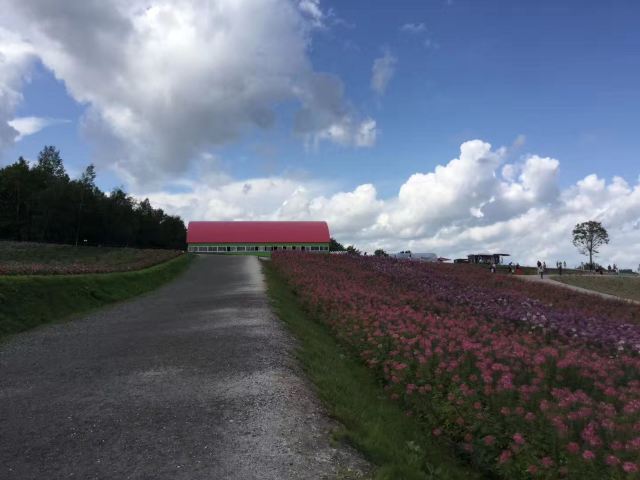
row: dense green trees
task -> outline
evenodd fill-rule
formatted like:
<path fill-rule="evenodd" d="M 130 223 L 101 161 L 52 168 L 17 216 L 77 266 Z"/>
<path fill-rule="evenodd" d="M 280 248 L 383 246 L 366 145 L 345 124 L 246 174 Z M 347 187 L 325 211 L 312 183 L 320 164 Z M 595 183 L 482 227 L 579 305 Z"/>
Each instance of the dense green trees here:
<path fill-rule="evenodd" d="M 330 243 L 329 250 L 332 251 L 345 251 L 345 247 L 340 243 L 332 237 L 330 239 Z"/>
<path fill-rule="evenodd" d="M 31 165 L 21 157 L 15 163 L 0 169 L 0 239 L 28 241 L 154 248 L 170 248 L 181 249 L 185 247 L 186 233 L 184 223 L 179 217 L 167 215 L 160 209 L 154 209 L 147 198 L 140 203 L 118 188 L 106 195 L 95 184 L 96 171 L 93 165 L 89 165 L 78 179 L 71 180 L 65 170 L 59 151 L 52 146 L 47 146 L 41 151 L 35 164 Z"/>

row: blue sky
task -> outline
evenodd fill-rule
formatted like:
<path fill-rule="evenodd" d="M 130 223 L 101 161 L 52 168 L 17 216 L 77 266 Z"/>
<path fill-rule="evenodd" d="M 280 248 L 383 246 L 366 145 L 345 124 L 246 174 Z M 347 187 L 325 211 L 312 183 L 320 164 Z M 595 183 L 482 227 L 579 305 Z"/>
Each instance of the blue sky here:
<path fill-rule="evenodd" d="M 399 192 L 415 174 L 426 175 L 461 155 L 461 144 L 476 139 L 490 143 L 499 157 L 490 173 L 500 181 L 504 164 L 517 165 L 517 177 L 475 193 L 473 198 L 487 197 L 469 205 L 470 217 L 450 217 L 433 228 L 443 235 L 426 235 L 417 224 L 427 221 L 419 215 L 405 240 L 436 249 L 447 228 L 490 226 L 487 207 L 512 183 L 536 201 L 514 212 L 510 222 L 531 214 L 531 208 L 546 208 L 578 188 L 579 183 L 594 173 L 607 190 L 616 175 L 626 180 L 631 199 L 640 174 L 636 141 L 640 126 L 640 4 L 632 1 L 540 1 L 402 0 L 394 1 L 268 0 L 272 8 L 285 8 L 292 22 L 273 17 L 250 0 L 200 25 L 188 9 L 227 5 L 227 0 L 182 0 L 176 3 L 139 1 L 194 25 L 203 36 L 190 40 L 195 62 L 210 68 L 211 85 L 202 77 L 173 79 L 179 69 L 170 55 L 144 72 L 149 83 L 166 76 L 177 118 L 200 118 L 218 125 L 194 135 L 191 149 L 191 127 L 180 134 L 185 122 L 165 120 L 172 110 L 157 112 L 154 107 L 166 99 L 156 96 L 132 108 L 138 121 L 159 118 L 138 141 L 105 139 L 101 126 L 107 124 L 110 134 L 129 121 L 110 108 L 129 104 L 96 81 L 139 80 L 131 74 L 147 59 L 119 45 L 97 43 L 95 72 L 74 39 L 47 29 L 51 21 L 85 19 L 99 23 L 94 30 L 109 33 L 110 24 L 101 21 L 112 14 L 136 26 L 155 26 L 159 18 L 119 7 L 92 2 L 82 11 L 74 6 L 54 12 L 15 6 L 5 28 L 5 51 L 23 43 L 35 59 L 22 71 L 21 98 L 10 115 L 64 120 L 4 147 L 1 159 L 5 164 L 22 155 L 33 159 L 44 144 L 58 145 L 70 170 L 75 173 L 90 162 L 98 163 L 99 183 L 106 191 L 119 184 L 139 195 L 149 194 L 168 209 L 187 217 L 194 216 L 173 193 L 210 192 L 202 202 L 232 201 L 206 183 L 231 186 L 253 179 L 276 178 L 290 188 L 268 202 L 275 210 L 227 207 L 238 217 L 281 216 L 300 189 L 306 190 L 307 214 L 340 194 L 350 195 L 361 185 L 372 185 L 375 191 L 364 203 L 380 205 L 366 224 L 344 230 L 346 236 L 365 242 L 390 243 L 385 214 L 394 219 L 391 204 L 403 201 Z M 191 113 L 183 109 L 221 88 L 216 76 L 225 69 L 244 68 L 266 92 L 236 105 L 222 94 L 208 110 Z M 214 30 L 223 22 L 239 26 L 235 43 L 212 46 L 216 60 L 207 60 L 206 29 Z M 532 161 L 531 171 L 553 172 L 542 180 L 553 183 L 556 196 L 536 196 L 531 178 L 519 177 L 530 157 L 554 160 L 550 163 Z M 109 77 L 116 68 L 100 62 L 118 50 L 136 60 L 116 76 Z M 372 71 L 377 58 L 389 60 L 383 89 L 372 89 Z M 316 129 L 302 135 L 294 126 L 301 107 L 309 109 Z M 173 154 L 149 153 L 143 147 L 174 133 L 170 143 L 158 146 L 164 151 L 188 137 Z M 356 130 L 368 120 L 374 121 L 373 136 L 359 143 Z M 62 50 L 78 63 L 62 62 L 50 42 L 57 34 Z M 234 129 L 215 140 L 228 114 Z M 619 228 L 628 230 L 636 219 L 625 216 Z M 317 87 L 316 80 L 323 75 L 330 76 L 329 86 Z M 343 138 L 327 133 L 331 125 L 342 128 Z M 199 159 L 208 154 L 216 158 L 202 166 Z M 30 25 L 24 36 L 15 26 Z M 271 84 L 285 77 L 287 87 Z M 199 217 L 213 215 L 201 207 Z M 138 40 L 149 41 L 138 28 Z M 89 120 L 98 116 L 100 129 Z M 244 78 L 241 70 L 231 83 Z M 231 102 L 218 112 L 218 103 Z M 300 78 L 304 81 L 282 93 Z M 232 117 L 241 110 L 236 126 Z M 621 199 L 611 197 L 612 207 Z"/>
<path fill-rule="evenodd" d="M 249 131 L 235 144 L 213 149 L 226 159 L 225 165 L 232 175 L 241 177 L 300 169 L 318 177 L 338 169 L 346 188 L 364 182 L 373 182 L 390 195 L 406 176 L 454 157 L 462 140 L 479 137 L 495 145 L 510 145 L 519 134 L 527 137 L 521 153 L 532 151 L 562 159 L 560 182 L 564 185 L 595 171 L 606 177 L 616 174 L 633 181 L 638 174 L 637 136 L 640 123 L 640 3 L 629 1 L 602 2 L 556 1 L 522 2 L 500 1 L 375 1 L 326 2 L 325 6 L 341 21 L 314 35 L 309 57 L 317 70 L 334 73 L 344 81 L 347 96 L 361 110 L 376 118 L 380 132 L 374 149 L 347 149 L 329 144 L 309 151 L 285 123 L 286 107 L 278 124 L 267 132 Z M 66 95 L 65 86 L 40 64 L 33 72 L 16 115 L 69 119 L 72 123 L 53 126 L 21 141 L 2 155 L 5 163 L 23 154 L 33 159 L 43 144 L 58 145 L 73 170 L 91 161 L 91 148 L 78 127 L 85 107 Z M 397 58 L 396 70 L 383 98 L 378 99 L 369 87 L 372 60 L 380 55 L 385 47 Z M 101 182 L 106 189 L 122 181 L 102 170 Z M 412 33 L 401 30 L 405 24 L 424 25 L 424 31 Z"/>

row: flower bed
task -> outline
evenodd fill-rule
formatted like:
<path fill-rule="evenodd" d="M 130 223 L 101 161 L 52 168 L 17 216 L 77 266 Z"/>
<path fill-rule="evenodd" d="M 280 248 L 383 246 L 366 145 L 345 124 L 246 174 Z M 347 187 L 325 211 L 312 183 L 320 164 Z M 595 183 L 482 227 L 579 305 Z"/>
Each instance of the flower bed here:
<path fill-rule="evenodd" d="M 5 242 L 0 242 L 0 275 L 30 275 L 107 273 L 140 270 L 166 261 L 179 255 L 181 252 L 173 250 L 121 248 L 91 247 L 76 247 L 65 245 L 55 245 L 31 243 Z"/>
<path fill-rule="evenodd" d="M 635 350 L 639 329 L 637 306 L 572 293 L 568 296 L 544 285 L 529 284 L 514 278 L 493 276 L 487 272 L 465 265 L 432 265 L 386 259 L 318 255 L 274 254 L 273 265 L 286 277 L 307 309 L 329 325 L 336 336 L 352 347 L 383 382 L 389 396 L 403 404 L 408 412 L 481 468 L 507 478 L 635 478 L 640 465 L 640 359 Z"/>

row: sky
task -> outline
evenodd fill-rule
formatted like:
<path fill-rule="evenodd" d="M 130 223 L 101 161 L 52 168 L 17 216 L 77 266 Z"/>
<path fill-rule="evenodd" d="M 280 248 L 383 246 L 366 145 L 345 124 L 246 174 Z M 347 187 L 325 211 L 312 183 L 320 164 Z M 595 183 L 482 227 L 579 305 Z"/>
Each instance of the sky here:
<path fill-rule="evenodd" d="M 0 0 L 0 166 L 12 163 L 21 155 L 32 161 L 45 144 L 58 146 L 72 178 L 92 162 L 97 166 L 99 186 L 107 191 L 119 186 L 186 220 L 326 220 L 334 238 L 365 250 L 432 252 L 451 258 L 484 251 L 510 252 L 521 263 L 564 260 L 571 266 L 584 260 L 571 243 L 571 230 L 578 221 L 598 220 L 610 231 L 611 243 L 600 250 L 599 261 L 637 269 L 640 262 L 640 166 L 637 143 L 640 123 L 640 4 L 631 0 L 514 2 L 507 0 L 164 0 Z"/>

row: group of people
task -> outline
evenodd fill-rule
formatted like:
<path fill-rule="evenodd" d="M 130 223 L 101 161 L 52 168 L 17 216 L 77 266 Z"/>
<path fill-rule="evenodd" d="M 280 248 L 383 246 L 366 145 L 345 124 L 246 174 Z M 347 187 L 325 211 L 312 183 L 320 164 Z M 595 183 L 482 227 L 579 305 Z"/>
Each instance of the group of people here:
<path fill-rule="evenodd" d="M 546 262 L 544 261 L 542 262 L 538 260 L 537 263 L 537 271 L 540 276 L 541 280 L 542 279 L 544 278 L 544 274 L 547 273 L 547 269 Z M 557 261 L 556 264 L 556 268 L 559 275 L 562 275 L 564 270 L 566 269 L 566 261 Z"/>

